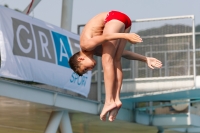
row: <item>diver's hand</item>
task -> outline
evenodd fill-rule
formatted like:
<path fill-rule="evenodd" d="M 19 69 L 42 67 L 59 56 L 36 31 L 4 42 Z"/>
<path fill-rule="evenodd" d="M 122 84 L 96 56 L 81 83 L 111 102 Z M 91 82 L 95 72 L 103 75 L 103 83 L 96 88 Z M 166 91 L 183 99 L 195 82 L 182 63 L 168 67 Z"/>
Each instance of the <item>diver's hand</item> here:
<path fill-rule="evenodd" d="M 134 44 L 143 42 L 141 37 L 138 35 L 134 33 L 128 33 L 127 35 L 127 39 L 130 43 Z"/>
<path fill-rule="evenodd" d="M 150 57 L 146 57 L 147 59 L 147 60 L 146 62 L 148 66 L 152 69 L 157 68 L 161 68 L 162 66 L 162 62 L 159 60 L 155 58 Z"/>

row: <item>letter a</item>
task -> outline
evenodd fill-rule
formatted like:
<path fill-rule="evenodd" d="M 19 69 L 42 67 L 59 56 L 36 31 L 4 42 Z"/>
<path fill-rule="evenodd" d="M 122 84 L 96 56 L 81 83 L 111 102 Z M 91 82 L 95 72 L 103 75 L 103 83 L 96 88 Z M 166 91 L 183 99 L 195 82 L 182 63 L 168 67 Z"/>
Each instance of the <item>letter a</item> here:
<path fill-rule="evenodd" d="M 68 55 L 65 47 L 63 42 L 61 38 L 60 39 L 60 53 L 61 51 L 60 56 L 60 62 L 62 62 L 62 58 L 63 56 L 67 58 L 69 61 L 69 56 Z M 63 52 L 64 49 L 64 54 Z"/>

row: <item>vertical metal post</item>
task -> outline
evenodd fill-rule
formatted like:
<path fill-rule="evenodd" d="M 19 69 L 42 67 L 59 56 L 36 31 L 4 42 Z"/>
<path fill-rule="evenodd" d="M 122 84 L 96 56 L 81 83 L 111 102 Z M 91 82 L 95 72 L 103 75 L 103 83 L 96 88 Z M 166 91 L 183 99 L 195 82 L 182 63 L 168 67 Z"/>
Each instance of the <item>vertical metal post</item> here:
<path fill-rule="evenodd" d="M 61 119 L 63 115 L 63 111 L 53 111 L 51 114 L 51 115 L 46 128 L 44 133 L 56 133 L 60 123 Z"/>
<path fill-rule="evenodd" d="M 60 127 L 61 133 L 73 133 L 72 130 L 70 119 L 68 111 L 64 111 L 63 116 L 60 123 Z"/>
<path fill-rule="evenodd" d="M 192 35 L 193 39 L 192 37 L 193 43 L 193 67 L 194 81 L 194 86 L 196 89 L 196 51 L 195 47 L 196 49 L 195 44 L 196 46 L 195 41 L 195 34 L 196 36 L 195 31 L 195 18 L 193 14 L 192 20 L 193 22 L 192 21 L 193 24 L 192 33 L 193 31 Z"/>
<path fill-rule="evenodd" d="M 150 45 L 150 57 L 152 57 L 152 51 L 153 53 L 152 47 L 154 46 Z M 152 77 L 152 70 L 150 70 L 149 77 Z M 147 67 L 148 68 L 146 64 L 146 70 L 147 72 L 148 70 Z"/>
<path fill-rule="evenodd" d="M 137 114 L 136 116 L 137 109 L 136 111 L 137 105 L 138 104 L 134 102 L 133 105 L 133 115 L 134 113 L 133 118 L 133 122 L 136 122 L 136 118 Z"/>
<path fill-rule="evenodd" d="M 149 108 L 149 125 L 153 125 L 153 110 L 152 105 L 153 107 L 153 102 L 151 100 L 149 103 L 150 110 Z"/>
<path fill-rule="evenodd" d="M 72 17 L 73 4 L 73 0 L 63 0 L 62 3 L 62 8 L 61 23 L 61 28 L 65 29 L 69 31 L 71 31 L 71 27 Z"/>
<path fill-rule="evenodd" d="M 152 115 L 153 114 L 153 110 L 152 105 L 153 107 L 153 102 L 151 100 L 149 103 L 150 110 L 149 108 L 149 114 Z"/>
<path fill-rule="evenodd" d="M 98 106 L 98 111 L 100 114 L 101 109 L 100 111 L 101 107 L 102 93 L 102 84 L 101 86 L 102 82 L 102 73 L 101 64 L 102 66 L 101 61 L 101 57 L 97 57 L 97 65 L 98 63 L 97 68 L 98 73 L 97 76 L 97 99 L 100 104 Z"/>
<path fill-rule="evenodd" d="M 188 66 L 187 70 L 187 74 L 189 77 L 190 73 L 190 60 L 191 62 L 190 55 L 190 43 L 186 44 L 188 45 L 188 50 L 187 48 L 188 52 L 188 57 L 187 68 Z"/>
<path fill-rule="evenodd" d="M 169 76 L 168 63 L 167 57 L 167 53 L 165 51 L 164 56 L 165 68 L 165 77 L 168 76 Z"/>
<path fill-rule="evenodd" d="M 136 70 L 135 65 L 135 61 L 131 61 L 131 76 L 130 74 L 131 77 L 129 78 L 135 79 L 135 70 L 136 72 L 135 68 Z M 134 45 L 132 45 L 131 48 L 132 52 L 134 52 Z"/>
<path fill-rule="evenodd" d="M 145 70 L 146 78 L 151 76 L 150 75 L 150 73 L 148 76 L 148 67 L 149 66 L 145 65 Z M 145 53 L 145 56 L 148 57 L 149 56 L 148 53 Z"/>

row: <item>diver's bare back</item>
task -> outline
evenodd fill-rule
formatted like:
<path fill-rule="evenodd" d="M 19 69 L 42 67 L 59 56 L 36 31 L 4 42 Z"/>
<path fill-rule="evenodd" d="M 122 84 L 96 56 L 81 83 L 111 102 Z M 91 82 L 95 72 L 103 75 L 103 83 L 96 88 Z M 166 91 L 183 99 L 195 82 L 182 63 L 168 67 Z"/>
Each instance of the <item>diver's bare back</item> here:
<path fill-rule="evenodd" d="M 92 38 L 94 36 L 101 35 L 104 27 L 105 22 L 104 21 L 106 17 L 108 12 L 105 12 L 101 13 L 95 16 L 91 19 L 88 22 L 85 26 L 81 34 L 80 39 L 80 44 L 84 43 L 85 41 L 86 40 Z"/>

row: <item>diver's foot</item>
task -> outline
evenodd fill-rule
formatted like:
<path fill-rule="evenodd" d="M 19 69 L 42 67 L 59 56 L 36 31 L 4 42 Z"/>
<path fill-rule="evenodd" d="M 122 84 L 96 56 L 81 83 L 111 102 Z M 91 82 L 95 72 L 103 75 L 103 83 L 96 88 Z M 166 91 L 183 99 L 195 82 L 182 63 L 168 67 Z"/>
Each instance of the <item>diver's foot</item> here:
<path fill-rule="evenodd" d="M 113 103 L 108 103 L 110 104 L 106 103 L 105 103 L 101 113 L 100 115 L 100 119 L 103 121 L 106 121 L 107 113 L 118 106 L 116 104 L 115 102 Z"/>
<path fill-rule="evenodd" d="M 109 113 L 109 119 L 108 117 L 109 121 L 111 121 L 111 122 L 115 120 L 119 110 L 121 108 L 122 104 L 120 100 L 119 100 L 115 102 L 117 106 L 116 108 L 112 109 Z"/>

